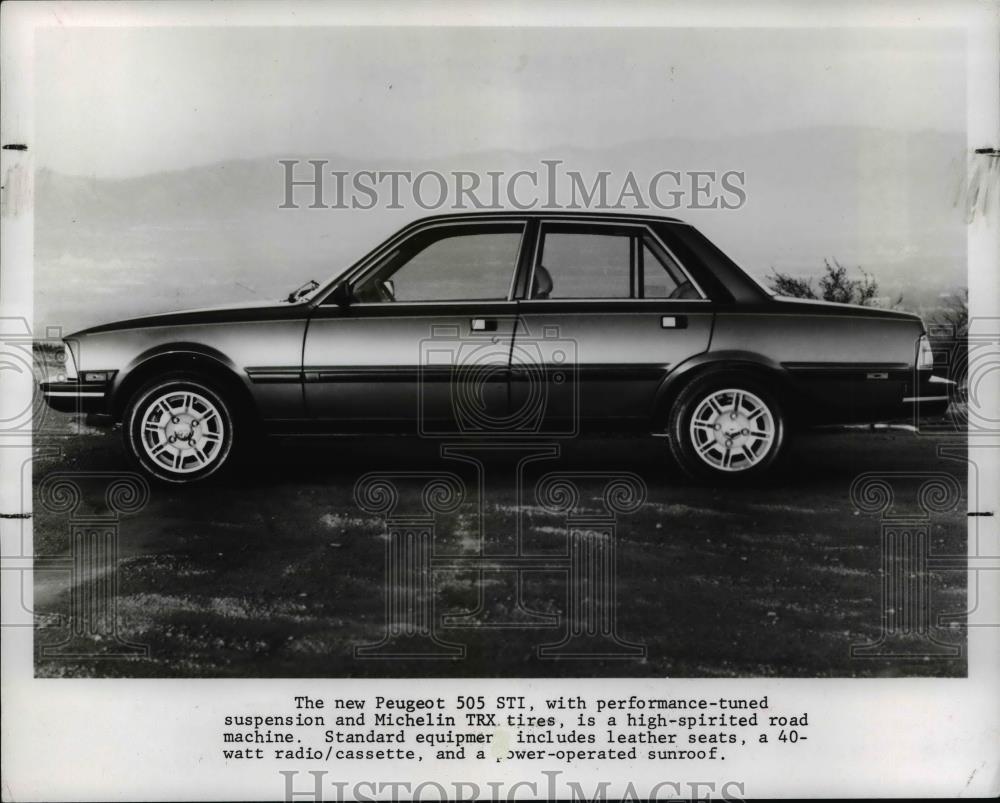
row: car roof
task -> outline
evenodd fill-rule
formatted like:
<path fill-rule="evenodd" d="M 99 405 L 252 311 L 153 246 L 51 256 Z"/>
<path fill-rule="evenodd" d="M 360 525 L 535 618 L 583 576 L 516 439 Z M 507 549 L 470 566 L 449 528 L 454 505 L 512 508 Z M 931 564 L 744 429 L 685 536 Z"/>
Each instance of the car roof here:
<path fill-rule="evenodd" d="M 475 210 L 464 212 L 454 212 L 423 217 L 413 221 L 407 227 L 419 224 L 465 220 L 474 221 L 478 219 L 537 219 L 610 220 L 618 222 L 648 222 L 685 224 L 685 221 L 671 217 L 640 213 L 584 210 L 555 210 L 551 211 L 533 209 L 529 210 Z"/>

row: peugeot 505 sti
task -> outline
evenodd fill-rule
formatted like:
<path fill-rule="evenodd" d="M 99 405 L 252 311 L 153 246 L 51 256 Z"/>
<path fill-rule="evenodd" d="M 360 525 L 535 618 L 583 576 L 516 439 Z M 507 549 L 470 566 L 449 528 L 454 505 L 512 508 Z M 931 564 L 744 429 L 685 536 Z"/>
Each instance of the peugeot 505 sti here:
<path fill-rule="evenodd" d="M 426 218 L 408 225 L 331 280 L 307 283 L 280 302 L 160 314 L 96 326 L 66 337 L 65 377 L 41 386 L 49 406 L 121 423 L 127 450 L 143 469 L 163 482 L 186 483 L 203 480 L 233 463 L 236 450 L 264 433 L 357 433 L 395 431 L 480 438 L 571 437 L 589 428 L 639 431 L 664 437 L 674 458 L 689 475 L 712 480 L 752 477 L 775 465 L 793 427 L 941 414 L 949 402 L 943 381 L 932 376 L 933 356 L 920 318 L 900 311 L 773 297 L 693 227 L 675 219 L 625 214 L 527 212 L 458 214 Z"/>

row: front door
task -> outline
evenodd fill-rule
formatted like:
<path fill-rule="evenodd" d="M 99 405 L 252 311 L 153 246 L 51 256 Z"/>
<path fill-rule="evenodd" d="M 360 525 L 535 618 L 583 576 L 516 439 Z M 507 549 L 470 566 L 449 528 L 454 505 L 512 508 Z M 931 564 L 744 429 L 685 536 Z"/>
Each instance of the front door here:
<path fill-rule="evenodd" d="M 347 429 L 369 429 L 404 424 L 426 434 L 487 429 L 502 424 L 508 410 L 509 358 L 516 321 L 516 303 L 511 298 L 513 279 L 523 240 L 524 222 L 485 222 L 428 225 L 374 260 L 350 285 L 351 303 L 341 306 L 330 300 L 317 308 L 306 335 L 303 359 L 307 413 L 313 419 Z"/>
<path fill-rule="evenodd" d="M 671 368 L 708 348 L 713 318 L 710 301 L 651 229 L 642 225 L 592 222 L 551 221 L 542 223 L 536 252 L 519 310 L 520 318 L 512 358 L 512 406 L 545 408 L 538 427 L 555 434 L 573 435 L 583 423 L 613 426 L 645 425 L 649 420 L 657 388 Z"/>

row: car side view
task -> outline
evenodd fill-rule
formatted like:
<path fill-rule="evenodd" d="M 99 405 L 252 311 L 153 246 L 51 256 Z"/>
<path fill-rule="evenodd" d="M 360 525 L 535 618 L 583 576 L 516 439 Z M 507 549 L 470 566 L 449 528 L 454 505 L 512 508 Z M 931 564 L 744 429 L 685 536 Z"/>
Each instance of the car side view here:
<path fill-rule="evenodd" d="M 480 438 L 571 437 L 586 430 L 631 430 L 664 437 L 675 460 L 692 477 L 710 480 L 756 477 L 775 465 L 793 429 L 811 425 L 939 415 L 948 407 L 947 382 L 932 375 L 933 355 L 920 317 L 899 311 L 783 298 L 769 294 L 692 226 L 676 219 L 627 214 L 526 212 L 457 214 L 424 218 L 405 227 L 325 284 L 311 281 L 280 302 L 160 314 L 96 326 L 65 337 L 65 376 L 40 387 L 48 404 L 58 410 L 94 414 L 93 420 L 121 424 L 127 451 L 146 472 L 165 482 L 186 483 L 207 479 L 231 463 L 241 445 L 261 434 L 405 432 L 427 435 L 472 435 Z"/>

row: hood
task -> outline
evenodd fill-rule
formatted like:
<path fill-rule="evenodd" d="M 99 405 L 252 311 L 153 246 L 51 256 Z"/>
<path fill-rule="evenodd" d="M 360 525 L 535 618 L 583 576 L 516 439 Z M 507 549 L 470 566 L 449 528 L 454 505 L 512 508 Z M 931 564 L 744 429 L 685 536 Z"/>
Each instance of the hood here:
<path fill-rule="evenodd" d="M 66 336 L 72 338 L 104 332 L 159 327 L 196 325 L 206 323 L 215 323 L 238 322 L 256 320 L 275 320 L 302 317 L 308 314 L 309 306 L 308 300 L 294 303 L 272 301 L 230 304 L 146 315 L 94 326 L 78 331 Z"/>

